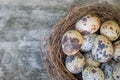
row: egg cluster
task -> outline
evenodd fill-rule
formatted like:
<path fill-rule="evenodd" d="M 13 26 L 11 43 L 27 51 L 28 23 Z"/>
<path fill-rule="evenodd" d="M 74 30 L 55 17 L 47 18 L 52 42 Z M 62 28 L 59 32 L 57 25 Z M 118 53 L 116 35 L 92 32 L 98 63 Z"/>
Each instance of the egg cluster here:
<path fill-rule="evenodd" d="M 77 21 L 75 25 L 75 29 L 74 30 L 70 30 L 65 33 L 64 34 L 61 41 L 62 45 L 62 49 L 65 54 L 66 54 L 65 65 L 68 70 L 69 71 L 73 74 L 77 74 L 82 73 L 82 76 L 83 80 L 120 80 L 120 28 L 118 24 L 118 23 L 113 20 L 108 20 L 102 23 L 100 17 L 94 14 L 90 14 L 79 18 L 81 19 Z"/>

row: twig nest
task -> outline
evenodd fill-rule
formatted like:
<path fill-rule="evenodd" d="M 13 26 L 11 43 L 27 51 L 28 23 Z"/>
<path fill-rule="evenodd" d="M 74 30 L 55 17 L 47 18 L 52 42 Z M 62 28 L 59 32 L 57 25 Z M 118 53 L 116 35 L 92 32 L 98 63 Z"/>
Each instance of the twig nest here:
<path fill-rule="evenodd" d="M 92 15 L 91 13 L 91 15 L 87 15 L 82 17 L 76 24 L 75 29 L 76 27 L 76 30 L 80 31 L 81 34 L 90 34 L 94 33 L 99 29 L 100 25 L 100 20 L 96 15 Z"/>
<path fill-rule="evenodd" d="M 120 40 L 116 41 L 113 45 L 114 49 L 113 59 L 116 61 L 120 61 Z"/>
<path fill-rule="evenodd" d="M 118 38 L 120 35 L 120 29 L 119 25 L 114 21 L 110 20 L 105 22 L 104 22 L 101 27 L 100 29 L 100 33 L 105 36 L 111 41 L 115 41 L 117 38 L 118 40 Z"/>
<path fill-rule="evenodd" d="M 63 36 L 62 41 L 62 46 L 63 52 L 69 56 L 69 55 L 73 55 L 77 53 L 78 52 L 83 41 L 81 34 L 77 31 L 75 30 L 71 30 L 67 31 Z"/>
<path fill-rule="evenodd" d="M 116 64 L 113 69 L 113 76 L 114 80 L 120 80 L 120 62 Z"/>
<path fill-rule="evenodd" d="M 77 54 L 69 56 L 66 57 L 65 63 L 66 67 L 71 73 L 76 74 L 80 73 L 82 70 L 85 64 L 85 59 L 83 55 L 79 52 Z"/>
<path fill-rule="evenodd" d="M 100 68 L 90 65 L 86 67 L 82 73 L 83 80 L 104 80 L 104 73 L 103 72 Z"/>
<path fill-rule="evenodd" d="M 100 66 L 100 62 L 96 61 L 92 56 L 92 53 L 90 52 L 86 53 L 84 55 L 87 67 L 88 65 L 92 65 L 97 67 Z"/>
<path fill-rule="evenodd" d="M 109 62 L 107 61 L 111 60 L 113 53 L 113 48 L 112 44 L 107 38 L 102 35 L 98 35 L 95 40 L 94 43 L 92 50 L 92 54 L 93 58 L 100 62 Z"/>
<path fill-rule="evenodd" d="M 80 48 L 80 51 L 87 52 L 91 51 L 93 46 L 94 41 L 97 35 L 98 34 L 89 34 L 87 35 L 83 35 L 83 42 Z"/>
<path fill-rule="evenodd" d="M 84 6 L 79 5 L 69 11 L 68 14 L 53 27 L 49 39 L 49 46 L 48 53 L 46 61 L 46 68 L 52 80 L 54 79 L 57 80 L 109 80 L 113 79 L 111 78 L 113 76 L 114 80 L 120 80 L 120 63 L 114 67 L 113 72 L 111 71 L 111 67 L 112 63 L 110 64 L 106 64 L 107 63 L 113 59 L 119 62 L 120 60 L 120 54 L 119 56 L 120 51 L 119 47 L 120 31 L 120 8 L 115 5 L 103 2 L 104 3 L 100 3 Z M 104 70 L 105 76 L 103 73 L 100 68 L 101 68 L 102 63 L 103 65 L 105 64 L 105 66 L 102 67 L 103 72 Z M 112 76 L 111 77 L 111 72 L 112 74 Z M 114 43 L 113 45 L 111 44 Z"/>

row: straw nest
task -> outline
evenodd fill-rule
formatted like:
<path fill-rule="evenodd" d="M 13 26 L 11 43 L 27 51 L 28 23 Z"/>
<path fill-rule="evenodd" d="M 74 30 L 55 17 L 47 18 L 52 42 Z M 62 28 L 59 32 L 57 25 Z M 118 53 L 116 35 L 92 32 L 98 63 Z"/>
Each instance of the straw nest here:
<path fill-rule="evenodd" d="M 76 75 L 73 74 L 68 71 L 65 66 L 65 61 L 66 55 L 63 53 L 62 48 L 61 41 L 63 34 L 67 31 L 75 28 L 75 23 L 83 16 L 87 14 L 95 14 L 99 16 L 101 21 L 102 22 L 103 22 L 110 19 L 116 21 L 120 26 L 120 9 L 116 6 L 112 4 L 104 3 L 95 3 L 97 4 L 93 4 L 84 6 L 81 7 L 80 5 L 76 6 L 70 10 L 69 11 L 67 15 L 55 25 L 52 28 L 51 33 L 49 39 L 49 46 L 48 53 L 46 58 L 46 62 L 45 66 L 48 73 L 51 79 L 52 80 L 82 80 L 82 78 L 81 73 Z"/>

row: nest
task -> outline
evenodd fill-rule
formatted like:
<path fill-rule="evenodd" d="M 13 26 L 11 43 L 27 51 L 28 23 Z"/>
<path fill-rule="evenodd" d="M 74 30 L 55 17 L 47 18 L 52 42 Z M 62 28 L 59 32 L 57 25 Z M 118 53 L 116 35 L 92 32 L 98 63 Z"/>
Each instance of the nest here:
<path fill-rule="evenodd" d="M 116 6 L 111 4 L 105 3 L 97 3 L 95 4 L 83 6 L 81 7 L 80 5 L 76 6 L 69 11 L 67 15 L 54 26 L 52 28 L 51 33 L 49 39 L 49 46 L 48 53 L 46 59 L 46 65 L 45 63 L 46 69 L 51 79 L 52 80 L 83 80 L 81 74 L 81 73 L 75 75 L 71 73 L 66 69 L 65 64 L 65 60 L 66 56 L 62 50 L 61 40 L 64 33 L 67 32 L 67 31 L 75 28 L 75 23 L 83 16 L 89 14 L 94 14 L 98 15 L 102 23 L 107 20 L 112 20 L 116 21 L 120 26 L 120 9 Z"/>

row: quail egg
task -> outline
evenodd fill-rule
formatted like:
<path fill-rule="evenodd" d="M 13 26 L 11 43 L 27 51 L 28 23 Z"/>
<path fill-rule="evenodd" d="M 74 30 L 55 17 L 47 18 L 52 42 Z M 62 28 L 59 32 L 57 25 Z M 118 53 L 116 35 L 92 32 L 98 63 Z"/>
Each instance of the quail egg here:
<path fill-rule="evenodd" d="M 113 48 L 112 44 L 107 38 L 102 35 L 98 35 L 95 40 L 93 46 L 92 51 L 92 55 L 94 59 L 100 62 L 109 62 L 107 61 L 111 60 L 113 53 Z"/>
<path fill-rule="evenodd" d="M 80 31 L 81 34 L 90 34 L 94 33 L 99 29 L 100 25 L 100 20 L 96 15 L 92 14 L 91 15 L 87 15 L 82 17 L 76 24 L 75 29 L 76 27 L 76 30 Z"/>
<path fill-rule="evenodd" d="M 68 31 L 63 35 L 61 43 L 62 43 L 62 46 L 63 52 L 69 56 L 69 55 L 73 55 L 77 53 L 80 49 L 80 47 L 83 41 L 82 35 L 77 31 L 75 30 L 70 30 Z"/>
<path fill-rule="evenodd" d="M 113 45 L 114 49 L 113 59 L 116 61 L 120 61 L 120 40 L 116 41 Z"/>
<path fill-rule="evenodd" d="M 86 63 L 86 65 L 92 65 L 97 67 L 100 66 L 100 62 L 96 61 L 92 56 L 92 53 L 90 52 L 86 53 L 84 55 Z"/>
<path fill-rule="evenodd" d="M 87 34 L 89 35 L 84 35 L 83 38 L 83 42 L 80 48 L 80 51 L 87 52 L 91 51 L 93 46 L 93 43 L 97 35 L 98 34 Z"/>
<path fill-rule="evenodd" d="M 120 80 L 120 62 L 119 62 L 114 66 L 113 71 L 113 76 L 114 80 Z"/>
<path fill-rule="evenodd" d="M 80 73 L 82 70 L 85 64 L 85 59 L 83 55 L 79 52 L 77 54 L 69 56 L 66 57 L 65 63 L 66 67 L 71 73 L 76 74 Z"/>
<path fill-rule="evenodd" d="M 100 68 L 90 65 L 86 67 L 82 72 L 82 76 L 83 80 L 104 80 L 104 73 L 103 72 Z"/>
<path fill-rule="evenodd" d="M 104 63 L 101 65 L 101 68 L 105 75 L 105 80 L 114 80 L 112 76 L 112 74 L 113 68 L 116 63 L 115 61 L 111 60 L 111 61 Z"/>
<path fill-rule="evenodd" d="M 120 29 L 119 25 L 114 21 L 111 20 L 104 22 L 101 27 L 100 29 L 100 33 L 105 36 L 111 41 L 115 41 L 120 35 Z"/>

